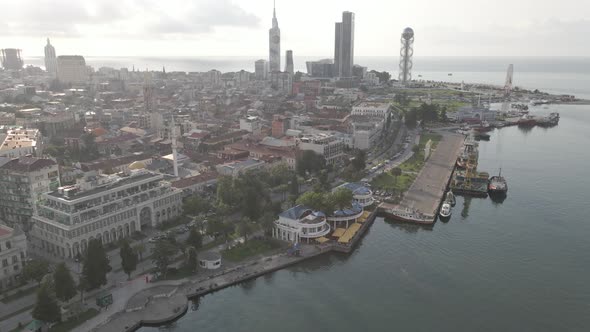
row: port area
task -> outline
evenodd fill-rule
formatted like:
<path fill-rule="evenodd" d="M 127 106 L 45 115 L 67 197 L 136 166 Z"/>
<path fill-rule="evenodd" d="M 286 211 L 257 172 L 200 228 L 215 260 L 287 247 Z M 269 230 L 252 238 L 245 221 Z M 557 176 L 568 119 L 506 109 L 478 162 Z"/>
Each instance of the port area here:
<path fill-rule="evenodd" d="M 383 202 L 379 206 L 380 213 L 387 218 L 402 221 L 428 225 L 434 223 L 441 203 L 456 165 L 456 161 L 464 141 L 464 136 L 453 133 L 445 132 L 440 131 L 442 138 L 413 183 L 399 204 L 395 204 Z"/>

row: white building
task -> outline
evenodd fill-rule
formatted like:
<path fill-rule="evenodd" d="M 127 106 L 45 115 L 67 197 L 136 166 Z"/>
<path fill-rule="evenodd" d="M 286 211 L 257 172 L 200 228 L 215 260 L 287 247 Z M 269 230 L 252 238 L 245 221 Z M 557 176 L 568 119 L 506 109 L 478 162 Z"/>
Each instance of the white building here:
<path fill-rule="evenodd" d="M 268 77 L 268 64 L 266 60 L 262 59 L 255 61 L 255 76 L 256 80 L 266 80 Z"/>
<path fill-rule="evenodd" d="M 222 255 L 217 252 L 210 251 L 206 251 L 204 252 L 200 252 L 197 257 L 199 264 L 200 267 L 208 270 L 219 269 L 221 266 L 221 256 Z"/>
<path fill-rule="evenodd" d="M 331 134 L 322 133 L 318 134 L 304 136 L 300 138 L 299 148 L 302 150 L 310 150 L 324 157 L 327 164 L 334 164 L 341 160 L 344 156 L 344 142 L 336 136 Z"/>
<path fill-rule="evenodd" d="M 389 113 L 391 108 L 390 104 L 386 103 L 374 102 L 369 102 L 365 101 L 353 106 L 352 110 L 351 115 L 367 116 L 372 117 L 379 117 L 386 118 Z"/>
<path fill-rule="evenodd" d="M 6 136 L 0 147 L 0 156 L 11 158 L 17 158 L 29 155 L 36 156 L 41 154 L 42 140 L 41 132 L 37 129 L 28 129 L 20 128 L 18 129 L 12 129 L 7 131 Z"/>
<path fill-rule="evenodd" d="M 172 187 L 164 179 L 163 175 L 139 169 L 126 174 L 101 175 L 87 178 L 73 186 L 61 187 L 56 191 L 45 194 L 44 199 L 39 205 L 36 214 L 32 217 L 35 223 L 32 234 L 36 247 L 55 256 L 71 258 L 85 251 L 90 240 L 97 239 L 104 244 L 114 242 L 146 227 L 154 227 L 160 223 L 179 216 L 182 208 L 182 191 Z"/>
<path fill-rule="evenodd" d="M 261 132 L 262 125 L 260 119 L 256 116 L 248 116 L 248 117 L 240 119 L 240 130 L 245 130 L 256 135 L 260 134 Z"/>
<path fill-rule="evenodd" d="M 325 215 L 321 212 L 315 212 L 308 208 L 302 205 L 298 205 L 279 214 L 279 218 L 275 222 L 275 226 L 273 230 L 273 237 L 282 240 L 297 243 L 304 241 L 306 242 L 329 234 L 331 229 L 329 225 L 326 221 Z"/>
<path fill-rule="evenodd" d="M 246 172 L 250 170 L 260 169 L 265 167 L 265 162 L 257 159 L 248 159 L 244 160 L 240 160 L 218 165 L 216 167 L 217 172 L 219 175 L 236 177 L 241 174 Z"/>
<path fill-rule="evenodd" d="M 373 148 L 377 142 L 382 132 L 383 127 L 385 122 L 385 118 L 380 119 L 378 117 L 376 120 L 366 119 L 361 122 L 352 122 L 353 130 L 353 134 L 354 148 L 362 150 L 367 150 Z"/>
<path fill-rule="evenodd" d="M 57 76 L 58 80 L 62 83 L 69 84 L 85 84 L 88 80 L 88 69 L 87 69 L 84 57 L 77 55 L 63 55 L 57 57 Z"/>
<path fill-rule="evenodd" d="M 367 207 L 373 204 L 374 200 L 373 198 L 373 194 L 371 190 L 365 186 L 359 183 L 345 183 L 333 189 L 336 190 L 340 188 L 345 188 L 349 190 L 353 193 L 353 202 L 363 207 Z"/>
<path fill-rule="evenodd" d="M 0 273 L 0 290 L 9 289 L 18 285 L 18 280 L 17 276 L 21 274 L 27 258 L 27 249 L 26 236 L 22 231 L 0 224 L 0 260 L 1 264 Z"/>

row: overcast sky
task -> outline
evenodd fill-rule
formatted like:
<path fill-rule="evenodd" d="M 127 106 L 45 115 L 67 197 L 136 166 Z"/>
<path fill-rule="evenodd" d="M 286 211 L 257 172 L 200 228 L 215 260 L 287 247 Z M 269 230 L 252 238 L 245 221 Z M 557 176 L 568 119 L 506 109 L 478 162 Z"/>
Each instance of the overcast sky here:
<path fill-rule="evenodd" d="M 404 27 L 411 26 L 416 31 L 415 55 L 446 56 L 458 55 L 527 56 L 590 56 L 590 0 L 445 0 L 409 0 L 405 1 L 381 0 L 277 0 L 277 15 L 282 36 L 282 50 L 293 49 L 296 55 L 329 56 L 333 55 L 334 22 L 340 20 L 342 11 L 353 11 L 356 15 L 355 55 L 399 55 L 399 36 Z M 46 37 L 50 37 L 58 54 L 149 56 L 205 56 L 222 55 L 264 56 L 268 51 L 268 36 L 272 15 L 272 0 L 0 0 L 0 48 L 22 48 L 25 56 L 42 55 Z"/>

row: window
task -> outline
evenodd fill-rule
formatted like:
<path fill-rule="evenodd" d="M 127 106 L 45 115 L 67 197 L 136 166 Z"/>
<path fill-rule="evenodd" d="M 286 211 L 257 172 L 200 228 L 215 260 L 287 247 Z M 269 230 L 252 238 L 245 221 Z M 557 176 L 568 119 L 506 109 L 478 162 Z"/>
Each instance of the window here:
<path fill-rule="evenodd" d="M 12 263 L 14 264 L 18 262 L 18 259 L 16 255 L 15 255 L 13 256 L 12 257 Z"/>
<path fill-rule="evenodd" d="M 7 249 L 11 249 L 11 245 L 10 241 L 6 241 L 6 247 Z"/>
<path fill-rule="evenodd" d="M 3 267 L 7 267 L 8 265 L 8 260 L 7 259 L 3 259 L 2 264 Z"/>

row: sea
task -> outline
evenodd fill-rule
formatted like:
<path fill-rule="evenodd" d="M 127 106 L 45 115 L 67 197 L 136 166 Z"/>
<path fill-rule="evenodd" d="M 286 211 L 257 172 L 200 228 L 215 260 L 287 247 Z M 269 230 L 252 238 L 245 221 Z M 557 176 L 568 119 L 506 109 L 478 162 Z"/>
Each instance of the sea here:
<path fill-rule="evenodd" d="M 413 60 L 412 75 L 414 79 L 441 81 L 460 83 L 482 83 L 503 86 L 506 80 L 506 75 L 509 64 L 514 64 L 514 85 L 522 88 L 535 89 L 556 94 L 568 94 L 583 98 L 590 99 L 590 57 L 466 57 L 450 56 L 446 57 L 426 56 L 416 56 Z M 157 70 L 195 72 L 202 72 L 216 69 L 222 72 L 232 72 L 242 70 L 254 72 L 254 62 L 259 59 L 265 59 L 267 56 L 236 56 L 156 57 L 122 56 L 116 57 L 94 56 L 85 56 L 87 64 L 97 69 L 101 67 L 124 68 L 140 70 Z M 395 79 L 399 73 L 397 56 L 356 56 L 354 62 L 371 70 L 388 71 Z M 331 56 L 295 56 L 294 65 L 296 70 L 306 73 L 306 62 L 329 58 Z M 24 58 L 25 65 L 44 66 L 42 56 Z"/>
<path fill-rule="evenodd" d="M 590 331 L 590 173 L 586 174 L 590 162 L 590 105 L 547 105 L 531 107 L 531 113 L 541 115 L 559 111 L 561 118 L 558 126 L 551 128 L 527 128 L 511 127 L 493 130 L 489 142 L 480 141 L 479 170 L 495 174 L 501 171 L 508 181 L 509 191 L 504 201 L 459 196 L 449 221 L 425 227 L 396 223 L 379 217 L 351 255 L 329 254 L 192 300 L 189 311 L 177 321 L 158 327 L 141 327 L 140 332 L 247 331 L 273 332 L 330 331 L 346 332 L 361 331 L 506 331 L 511 332 Z M 431 80 L 504 85 L 507 66 L 514 63 L 514 85 L 526 88 L 573 95 L 590 99 L 590 58 L 504 57 L 415 57 L 413 77 Z M 87 57 L 87 63 L 96 66 L 161 69 L 165 65 L 167 71 L 206 71 L 214 68 L 223 71 L 252 70 L 255 57 L 135 58 Z M 397 57 L 357 57 L 356 62 L 371 69 L 397 74 Z M 304 71 L 307 59 L 295 57 L 296 69 Z"/>
<path fill-rule="evenodd" d="M 590 106 L 551 105 L 531 108 L 533 114 L 561 113 L 559 125 L 552 128 L 528 128 L 508 127 L 493 131 L 489 142 L 480 142 L 479 170 L 495 174 L 501 171 L 508 181 L 509 191 L 504 201 L 459 196 L 448 222 L 437 221 L 432 228 L 391 222 L 379 217 L 351 255 L 329 254 L 193 300 L 187 313 L 177 321 L 158 327 L 141 327 L 140 332 L 239 331 L 284 332 L 319 331 L 515 331 L 590 331 L 590 205 L 588 165 L 590 161 Z"/>

